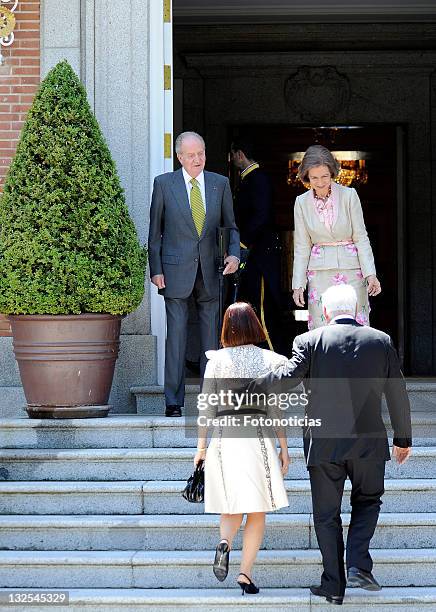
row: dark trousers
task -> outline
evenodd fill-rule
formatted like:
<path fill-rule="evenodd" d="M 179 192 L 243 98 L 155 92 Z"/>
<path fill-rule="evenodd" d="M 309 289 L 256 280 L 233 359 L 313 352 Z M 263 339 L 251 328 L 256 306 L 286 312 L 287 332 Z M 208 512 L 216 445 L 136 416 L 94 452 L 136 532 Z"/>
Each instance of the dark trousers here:
<path fill-rule="evenodd" d="M 165 380 L 164 385 L 166 405 L 184 405 L 185 387 L 185 365 L 188 324 L 188 304 L 190 297 L 194 299 L 198 313 L 200 337 L 200 372 L 203 377 L 206 361 L 205 350 L 218 349 L 218 331 L 219 301 L 217 297 L 212 297 L 206 292 L 200 265 L 199 265 L 192 294 L 186 298 L 165 298 L 167 328 L 165 362 Z"/>
<path fill-rule="evenodd" d="M 384 488 L 385 460 L 372 460 L 355 458 L 338 463 L 323 463 L 309 467 L 312 494 L 314 525 L 319 547 L 322 555 L 323 567 L 321 587 L 331 595 L 343 595 L 346 584 L 344 565 L 344 544 L 340 512 L 345 480 L 348 475 L 352 483 L 351 504 L 352 509 L 346 548 L 346 568 L 355 567 L 370 572 L 373 564 L 369 551 L 369 545 L 377 524 Z"/>
<path fill-rule="evenodd" d="M 249 302 L 253 307 L 259 319 L 261 319 L 261 297 L 262 275 L 264 279 L 264 319 L 274 351 L 281 353 L 288 348 L 289 342 L 287 338 L 284 338 L 283 327 L 283 320 L 280 283 L 280 262 L 279 255 L 268 255 L 268 260 L 271 264 L 270 268 L 266 274 L 263 274 L 256 262 L 249 258 L 245 268 L 240 274 L 240 281 L 237 300 Z"/>

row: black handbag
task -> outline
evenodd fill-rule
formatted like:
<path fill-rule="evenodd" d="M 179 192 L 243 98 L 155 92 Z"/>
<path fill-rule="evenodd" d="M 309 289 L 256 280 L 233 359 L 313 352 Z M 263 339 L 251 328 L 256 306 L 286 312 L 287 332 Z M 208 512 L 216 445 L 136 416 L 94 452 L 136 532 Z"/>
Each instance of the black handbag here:
<path fill-rule="evenodd" d="M 196 467 L 194 473 L 190 476 L 184 489 L 182 492 L 182 496 L 189 502 L 196 503 L 200 503 L 204 501 L 204 461 L 200 460 Z"/>

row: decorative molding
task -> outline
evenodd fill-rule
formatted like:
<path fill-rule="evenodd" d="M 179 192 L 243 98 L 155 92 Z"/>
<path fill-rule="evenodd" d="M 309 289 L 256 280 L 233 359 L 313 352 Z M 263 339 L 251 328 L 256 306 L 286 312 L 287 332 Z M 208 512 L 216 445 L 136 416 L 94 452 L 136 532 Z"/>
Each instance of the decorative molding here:
<path fill-rule="evenodd" d="M 164 136 L 164 158 L 167 159 L 171 159 L 172 157 L 172 137 L 171 133 L 165 133 Z"/>
<path fill-rule="evenodd" d="M 320 52 L 289 51 L 276 53 L 272 52 L 262 53 L 185 53 L 183 57 L 187 67 L 196 69 L 202 76 L 209 77 L 230 75 L 238 76 L 243 68 L 245 76 L 256 76 L 264 80 L 266 74 L 270 76 L 288 76 L 290 71 L 297 66 L 303 66 L 318 67 L 320 60 Z M 367 51 L 351 51 L 344 53 L 340 50 L 322 53 L 323 64 L 327 66 L 334 66 L 344 72 L 352 68 L 354 74 L 385 74 L 393 71 L 397 73 L 418 75 L 422 74 L 427 75 L 435 70 L 436 60 L 436 51 L 400 51 L 379 53 Z"/>
<path fill-rule="evenodd" d="M 171 90 L 172 81 L 171 72 L 171 65 L 166 64 L 165 66 L 164 64 L 164 89 L 167 90 Z"/>
<path fill-rule="evenodd" d="M 14 13 L 18 5 L 18 0 L 0 0 L 0 45 L 6 47 L 11 46 L 14 41 L 14 31 L 16 24 L 16 18 Z M 14 6 L 7 8 L 4 4 L 11 4 Z"/>
<path fill-rule="evenodd" d="M 218 23 L 198 23 L 182 24 L 178 23 L 174 33 L 176 50 L 181 52 L 186 51 L 192 53 L 212 48 L 214 52 L 232 52 L 243 53 L 260 50 L 263 52 L 308 50 L 313 48 L 325 51 L 342 49 L 348 52 L 355 47 L 356 40 L 359 40 L 359 50 L 381 51 L 434 49 L 436 37 L 436 21 L 416 22 L 375 22 L 369 23 L 361 22 L 347 23 L 346 27 L 341 23 L 323 22 L 303 23 L 299 21 L 283 21 L 273 23 L 227 23 L 225 27 Z"/>
<path fill-rule="evenodd" d="M 171 1 L 148 0 L 149 8 L 148 43 L 148 78 L 139 84 L 143 88 L 148 87 L 148 130 L 147 137 L 149 150 L 148 169 L 148 191 L 143 189 L 145 202 L 142 212 L 143 218 L 147 220 L 147 214 L 153 187 L 153 179 L 158 175 L 173 169 L 171 144 L 173 129 L 173 109 L 172 104 L 173 90 L 164 90 L 164 65 L 172 66 L 172 26 Z M 158 294 L 156 286 L 146 282 L 150 299 L 150 313 L 151 333 L 157 338 L 157 384 L 163 384 L 164 380 L 166 321 L 164 300 Z M 138 56 L 138 63 L 142 60 Z M 143 93 L 138 96 L 144 97 Z"/>
<path fill-rule="evenodd" d="M 286 104 L 304 120 L 319 120 L 327 117 L 332 118 L 349 106 L 351 94 L 350 84 L 347 77 L 341 74 L 332 66 L 325 66 L 317 67 L 303 66 L 285 82 L 285 96 Z"/>
<path fill-rule="evenodd" d="M 163 0 L 163 19 L 164 23 L 171 23 L 171 0 Z"/>
<path fill-rule="evenodd" d="M 436 16 L 436 5 L 433 0 L 423 0 L 416 2 L 407 1 L 403 2 L 396 0 L 363 3 L 359 0 L 350 0 L 346 3 L 328 0 L 321 2 L 317 0 L 307 0 L 303 2 L 290 2 L 286 0 L 272 3 L 262 2 L 257 3 L 252 0 L 240 0 L 229 3 L 183 0 L 183 7 L 180 0 L 174 3 L 173 13 L 175 17 L 180 19 L 193 18 L 201 18 L 206 19 L 219 18 L 227 20 L 245 18 L 270 18 L 286 16 L 293 17 L 305 17 L 330 16 L 341 17 L 345 19 L 360 17 L 378 16 L 401 17 L 415 17 L 432 15 Z"/>

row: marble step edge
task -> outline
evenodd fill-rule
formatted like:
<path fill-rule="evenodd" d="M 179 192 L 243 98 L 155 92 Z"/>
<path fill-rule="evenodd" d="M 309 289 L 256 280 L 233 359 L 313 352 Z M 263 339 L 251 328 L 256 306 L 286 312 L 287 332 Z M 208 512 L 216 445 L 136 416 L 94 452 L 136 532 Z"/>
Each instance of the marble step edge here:
<path fill-rule="evenodd" d="M 436 378 L 426 379 L 422 379 L 410 377 L 405 378 L 406 383 L 406 387 L 409 392 L 417 392 L 428 393 L 426 392 L 435 393 L 436 391 Z"/>
<path fill-rule="evenodd" d="M 64 608 L 55 607 L 59 610 L 78 610 L 95 609 L 107 611 L 128 609 L 135 610 L 139 606 L 145 606 L 149 612 L 165 606 L 165 610 L 174 605 L 174 610 L 220 610 L 224 608 L 252 610 L 258 608 L 263 610 L 287 609 L 304 610 L 308 611 L 319 606 L 325 608 L 325 601 L 311 595 L 308 588 L 294 588 L 272 589 L 264 588 L 255 598 L 249 597 L 242 598 L 238 589 L 202 589 L 200 594 L 199 589 L 68 589 L 70 605 Z M 357 589 L 346 590 L 347 603 L 354 609 L 359 610 L 373 605 L 377 611 L 378 606 L 398 605 L 407 609 L 419 610 L 413 605 L 426 606 L 422 609 L 434 610 L 436 603 L 436 587 L 386 587 L 380 592 L 370 592 Z M 48 589 L 20 588 L 18 589 L 0 589 L 0 594 L 4 591 L 31 592 L 44 592 Z M 32 611 L 46 610 L 48 607 L 32 607 Z"/>
<path fill-rule="evenodd" d="M 425 379 L 421 380 L 416 378 L 405 378 L 407 391 L 418 392 L 427 392 L 436 393 L 436 378 L 432 379 Z M 164 389 L 163 385 L 135 385 L 130 388 L 131 392 L 135 394 L 149 394 L 164 393 Z M 199 388 L 199 384 L 185 384 L 185 394 L 193 394 L 198 393 Z"/>
<path fill-rule="evenodd" d="M 108 417 L 91 419 L 31 419 L 25 416 L 21 417 L 10 417 L 0 418 L 0 437 L 3 430 L 24 429 L 38 430 L 41 432 L 53 430 L 102 430 L 106 429 L 118 431 L 122 428 L 128 429 L 171 428 L 177 429 L 196 426 L 196 420 L 191 416 L 187 422 L 185 417 L 168 417 L 155 415 L 135 414 L 128 415 L 114 414 L 109 414 Z M 436 424 L 436 407 L 434 412 L 419 411 L 411 413 L 412 425 Z M 383 414 L 383 420 L 389 424 L 389 418 L 387 414 Z"/>
<path fill-rule="evenodd" d="M 436 379 L 428 379 L 422 380 L 415 378 L 405 378 L 407 391 L 416 392 L 421 392 L 436 393 Z M 164 394 L 164 389 L 163 385 L 153 384 L 147 385 L 136 385 L 129 387 L 132 394 L 157 394 L 155 393 Z M 199 383 L 188 383 L 185 386 L 185 394 L 194 394 L 198 392 L 199 388 Z M 22 385 L 0 385 L 0 389 L 22 390 Z"/>
<path fill-rule="evenodd" d="M 114 481 L 61 481 L 0 481 L 0 495 L 45 494 L 52 494 L 91 493 L 95 494 L 142 493 L 156 494 L 163 493 L 180 493 L 187 481 L 177 480 L 172 481 L 160 480 Z M 432 491 L 436 492 L 436 479 L 423 478 L 419 479 L 386 479 L 385 486 L 385 492 L 401 492 L 408 491 L 413 492 Z M 301 493 L 310 492 L 310 481 L 301 479 L 285 479 L 285 486 L 288 492 Z M 345 491 L 351 491 L 351 483 L 347 480 L 345 484 Z"/>
<path fill-rule="evenodd" d="M 78 528 L 107 529 L 116 528 L 127 529 L 132 528 L 157 529 L 186 528 L 217 529 L 217 516 L 212 514 L 202 515 L 197 514 L 171 515 L 138 515 L 0 515 L 0 529 L 69 529 Z M 416 512 L 409 512 L 405 513 L 379 513 L 378 528 L 385 526 L 408 527 L 428 526 L 436 528 L 436 513 Z M 313 527 L 313 515 L 308 513 L 294 514 L 278 514 L 267 514 L 267 526 L 272 527 Z M 347 526 L 350 521 L 350 514 L 343 513 L 342 518 L 343 525 Z"/>
<path fill-rule="evenodd" d="M 8 551 L 0 550 L 0 566 L 57 566 L 61 565 L 114 566 L 137 565 L 154 567 L 159 566 L 209 566 L 215 550 L 187 551 L 149 551 L 137 550 L 115 551 L 54 551 L 40 550 Z M 371 555 L 375 564 L 411 564 L 436 563 L 436 551 L 433 547 L 428 549 L 371 549 Z M 321 556 L 319 551 L 315 549 L 301 549 L 283 550 L 260 550 L 257 557 L 257 563 L 270 566 L 281 565 L 307 565 L 321 562 Z M 230 565 L 236 565 L 241 559 L 241 550 L 233 550 L 231 556 Z"/>
<path fill-rule="evenodd" d="M 87 459 L 96 461 L 109 459 L 124 460 L 153 459 L 165 461 L 173 459 L 187 460 L 193 458 L 193 448 L 187 447 L 177 448 L 67 448 L 58 449 L 20 448 L 0 448 L 0 460 L 25 460 L 34 459 L 39 461 L 50 460 L 82 460 Z M 436 446 L 414 447 L 409 463 L 414 458 L 436 458 Z M 291 458 L 303 458 L 303 448 L 288 447 Z"/>

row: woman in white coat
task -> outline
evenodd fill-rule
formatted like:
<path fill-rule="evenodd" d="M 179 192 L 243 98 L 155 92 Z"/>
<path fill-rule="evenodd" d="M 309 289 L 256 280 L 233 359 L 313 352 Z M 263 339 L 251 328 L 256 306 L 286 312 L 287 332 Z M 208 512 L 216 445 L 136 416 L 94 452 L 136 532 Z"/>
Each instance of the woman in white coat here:
<path fill-rule="evenodd" d="M 382 289 L 377 278 L 372 250 L 365 226 L 361 204 L 355 189 L 343 186 L 335 182 L 340 168 L 339 164 L 330 151 L 321 145 L 315 145 L 308 148 L 299 167 L 299 177 L 302 182 L 310 185 L 310 190 L 296 198 L 294 213 L 294 259 L 292 284 L 294 301 L 299 306 L 304 306 L 304 290 L 308 285 L 308 328 L 312 329 L 326 324 L 322 310 L 321 295 L 330 286 L 344 283 L 352 285 L 356 290 L 358 301 L 356 320 L 362 324 L 369 324 L 369 303 L 368 296 L 378 295 Z"/>
<path fill-rule="evenodd" d="M 267 419 L 285 417 L 281 409 L 273 406 L 255 406 L 249 401 L 236 409 L 224 401 L 216 407 L 210 398 L 222 389 L 236 392 L 245 387 L 241 379 L 248 381 L 267 374 L 274 368 L 288 363 L 286 357 L 254 345 L 266 339 L 260 323 L 250 305 L 243 302 L 237 302 L 228 307 L 224 317 L 221 341 L 223 348 L 217 351 L 207 351 L 208 361 L 205 372 L 203 392 L 210 399 L 202 418 L 219 420 L 221 425 L 207 426 L 204 422 L 200 425 L 195 465 L 205 458 L 205 513 L 221 513 L 220 528 L 220 541 L 216 550 L 213 570 L 218 580 L 223 581 L 227 576 L 230 550 L 243 519 L 243 514 L 247 515 L 243 536 L 243 547 L 238 581 L 243 593 L 255 593 L 259 590 L 251 580 L 251 571 L 263 538 L 265 525 L 265 514 L 289 505 L 283 479 L 288 469 L 289 461 L 286 430 L 279 425 L 276 429 L 267 425 Z M 226 416 L 238 419 L 238 425 L 222 423 Z M 213 432 L 206 454 L 207 434 L 212 428 Z M 279 456 L 276 447 L 276 434 L 279 440 L 281 450 Z"/>

